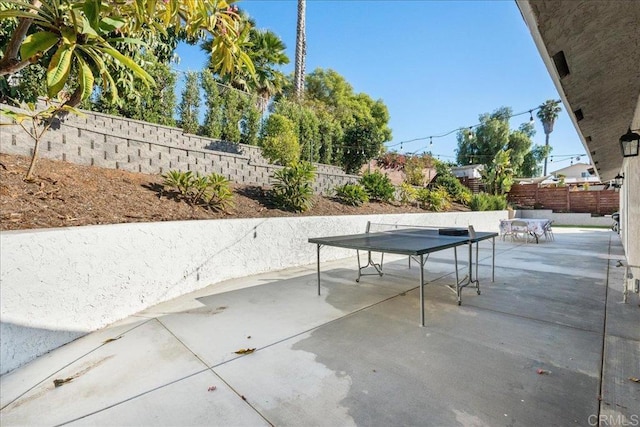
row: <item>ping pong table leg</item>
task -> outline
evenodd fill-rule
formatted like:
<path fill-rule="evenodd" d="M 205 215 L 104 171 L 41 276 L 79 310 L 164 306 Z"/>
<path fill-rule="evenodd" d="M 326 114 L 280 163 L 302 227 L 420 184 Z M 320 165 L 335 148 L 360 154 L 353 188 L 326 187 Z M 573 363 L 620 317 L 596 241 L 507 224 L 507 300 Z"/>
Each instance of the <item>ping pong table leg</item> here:
<path fill-rule="evenodd" d="M 476 290 L 478 295 L 482 294 L 481 293 L 480 289 L 479 280 L 478 268 L 479 264 L 478 260 L 479 256 L 479 244 L 478 240 L 475 244 L 476 248 L 475 247 L 476 252 L 475 263 L 475 276 Z"/>
<path fill-rule="evenodd" d="M 493 237 L 492 240 L 492 282 L 495 282 L 495 237 Z"/>
<path fill-rule="evenodd" d="M 317 243 L 317 292 L 319 297 L 321 295 L 320 280 L 320 253 L 321 245 Z"/>
<path fill-rule="evenodd" d="M 424 262 L 423 255 L 420 255 L 420 301 L 421 321 L 420 326 L 423 327 L 425 326 L 425 315 L 424 310 L 425 312 L 424 303 Z"/>

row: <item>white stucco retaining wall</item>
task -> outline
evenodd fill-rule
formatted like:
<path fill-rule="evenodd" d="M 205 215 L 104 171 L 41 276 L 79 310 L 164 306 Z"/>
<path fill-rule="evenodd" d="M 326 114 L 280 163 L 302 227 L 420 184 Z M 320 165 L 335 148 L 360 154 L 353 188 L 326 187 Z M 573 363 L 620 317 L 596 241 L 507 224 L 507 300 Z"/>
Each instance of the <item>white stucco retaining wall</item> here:
<path fill-rule="evenodd" d="M 366 221 L 414 225 L 463 226 L 473 225 L 477 231 L 498 231 L 499 219 L 508 217 L 506 211 L 437 213 L 390 215 L 271 218 L 138 223 L 40 230 L 0 232 L 0 335 L 0 357 L 2 374 L 76 338 L 159 303 L 198 289 L 233 278 L 313 263 L 316 259 L 316 246 L 308 243 L 307 238 L 364 232 Z M 322 261 L 353 256 L 353 251 L 327 247 L 322 250 Z"/>
<path fill-rule="evenodd" d="M 611 216 L 605 216 L 595 217 L 588 213 L 556 213 L 551 210 L 539 209 L 533 210 L 520 210 L 516 211 L 516 217 L 522 218 L 543 219 L 548 219 L 553 220 L 555 225 L 584 226 L 611 227 L 613 223 Z"/>

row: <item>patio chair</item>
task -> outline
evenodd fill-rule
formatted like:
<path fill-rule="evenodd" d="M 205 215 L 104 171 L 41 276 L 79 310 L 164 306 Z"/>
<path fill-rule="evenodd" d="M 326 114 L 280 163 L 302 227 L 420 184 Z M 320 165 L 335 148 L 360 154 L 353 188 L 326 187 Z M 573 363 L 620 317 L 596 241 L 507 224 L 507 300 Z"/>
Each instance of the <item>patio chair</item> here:
<path fill-rule="evenodd" d="M 525 243 L 529 243 L 528 242 L 530 235 L 527 222 L 518 220 L 511 221 L 511 229 L 510 233 L 512 240 L 516 241 L 515 240 L 521 237 L 525 238 Z"/>
<path fill-rule="evenodd" d="M 544 232 L 545 240 L 552 241 L 554 241 L 555 238 L 552 229 L 552 225 L 553 221 L 551 220 L 546 224 L 544 228 Z"/>

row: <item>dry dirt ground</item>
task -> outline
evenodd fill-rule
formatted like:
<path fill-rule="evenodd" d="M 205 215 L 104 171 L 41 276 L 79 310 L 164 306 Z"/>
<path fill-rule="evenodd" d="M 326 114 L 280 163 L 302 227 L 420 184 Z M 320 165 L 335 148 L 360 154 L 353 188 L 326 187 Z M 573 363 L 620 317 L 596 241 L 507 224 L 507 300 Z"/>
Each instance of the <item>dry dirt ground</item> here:
<path fill-rule="evenodd" d="M 200 206 L 191 206 L 172 197 L 171 193 L 163 191 L 161 176 L 106 169 L 38 158 L 34 179 L 29 182 L 24 180 L 30 160 L 28 157 L 0 154 L 0 230 L 12 230 L 104 224 L 204 219 L 341 215 L 425 212 L 417 207 L 373 202 L 360 207 L 346 206 L 329 197 L 315 196 L 313 208 L 305 213 L 294 213 L 275 208 L 270 200 L 268 190 L 261 187 L 233 185 L 234 196 L 234 207 L 226 213 L 210 211 Z M 458 205 L 453 205 L 451 210 L 468 210 Z"/>

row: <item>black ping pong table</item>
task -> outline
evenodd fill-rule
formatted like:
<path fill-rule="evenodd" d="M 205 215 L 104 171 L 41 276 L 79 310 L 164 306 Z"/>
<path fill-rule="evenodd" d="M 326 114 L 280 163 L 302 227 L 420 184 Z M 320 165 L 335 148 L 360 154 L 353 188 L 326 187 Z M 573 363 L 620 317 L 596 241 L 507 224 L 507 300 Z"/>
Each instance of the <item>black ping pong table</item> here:
<path fill-rule="evenodd" d="M 409 256 L 409 267 L 412 257 L 420 264 L 420 326 L 425 326 L 424 299 L 424 268 L 429 255 L 434 252 L 453 248 L 456 272 L 456 286 L 450 288 L 456 292 L 458 305 L 462 302 L 461 294 L 464 287 L 475 285 L 477 294 L 480 294 L 478 275 L 478 242 L 485 240 L 492 239 L 492 281 L 495 281 L 495 238 L 499 234 L 494 232 L 475 232 L 471 226 L 466 234 L 460 235 L 451 235 L 465 232 L 459 229 L 441 229 L 408 225 L 386 224 L 376 224 L 389 227 L 380 231 L 371 231 L 371 223 L 367 223 L 367 232 L 359 234 L 345 235 L 315 238 L 309 238 L 307 242 L 317 244 L 317 267 L 318 295 L 320 295 L 320 249 L 324 246 L 338 247 L 368 252 L 368 261 L 365 266 L 361 266 L 358 251 L 358 282 L 363 274 L 363 270 L 369 267 L 374 267 L 377 275 L 382 276 L 382 261 L 378 264 L 372 261 L 371 252 L 405 255 Z M 463 279 L 459 279 L 458 272 L 457 247 L 468 245 L 468 273 Z M 473 265 L 473 248 L 475 244 L 475 277 Z"/>

